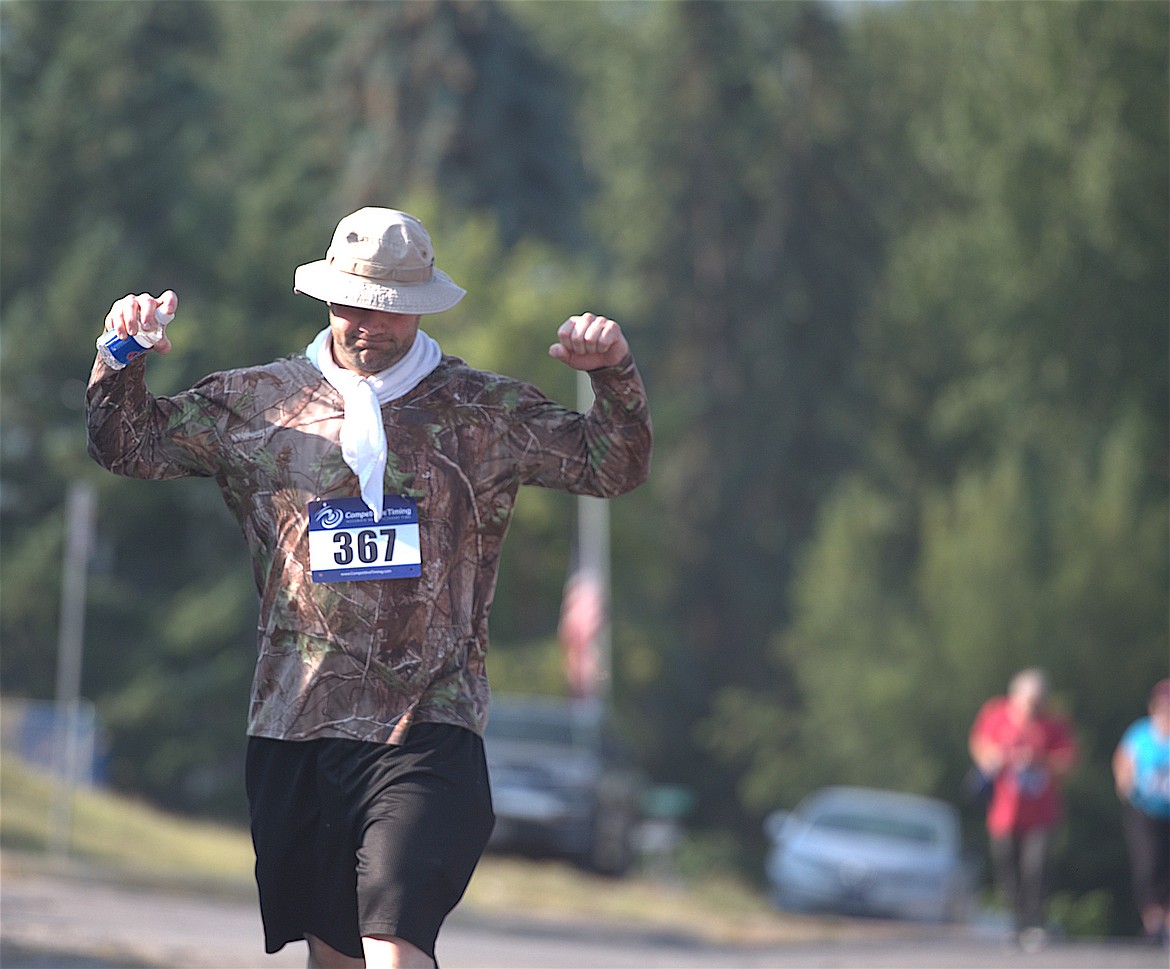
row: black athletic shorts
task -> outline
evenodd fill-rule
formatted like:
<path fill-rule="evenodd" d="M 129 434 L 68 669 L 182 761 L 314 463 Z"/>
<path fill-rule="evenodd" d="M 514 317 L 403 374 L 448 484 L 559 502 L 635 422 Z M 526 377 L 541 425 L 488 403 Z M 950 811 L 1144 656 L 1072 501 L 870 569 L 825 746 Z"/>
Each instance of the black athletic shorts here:
<path fill-rule="evenodd" d="M 495 823 L 482 742 L 475 733 L 452 725 L 421 723 L 412 726 L 402 746 L 341 739 L 287 741 L 250 737 L 247 751 L 246 780 L 266 951 L 272 953 L 310 933 L 349 957 L 362 958 L 362 936 L 392 936 L 404 939 L 433 957 L 439 926 L 462 897 Z"/>

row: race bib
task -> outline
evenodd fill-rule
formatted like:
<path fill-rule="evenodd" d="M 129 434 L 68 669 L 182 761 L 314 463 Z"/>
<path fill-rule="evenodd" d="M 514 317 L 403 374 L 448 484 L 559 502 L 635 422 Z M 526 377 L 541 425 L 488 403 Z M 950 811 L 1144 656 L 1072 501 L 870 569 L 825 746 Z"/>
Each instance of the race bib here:
<path fill-rule="evenodd" d="M 312 582 L 321 583 L 417 577 L 422 573 L 417 504 L 415 499 L 394 495 L 385 495 L 382 518 L 375 522 L 373 512 L 360 497 L 321 500 L 309 502 L 309 551 Z"/>

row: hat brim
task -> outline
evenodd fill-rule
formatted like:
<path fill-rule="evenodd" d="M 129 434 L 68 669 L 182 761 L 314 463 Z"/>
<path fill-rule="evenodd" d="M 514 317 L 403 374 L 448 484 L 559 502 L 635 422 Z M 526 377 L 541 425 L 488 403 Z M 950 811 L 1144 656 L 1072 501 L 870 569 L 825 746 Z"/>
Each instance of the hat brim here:
<path fill-rule="evenodd" d="M 440 270 L 434 268 L 430 281 L 410 284 L 392 283 L 339 271 L 330 266 L 325 259 L 297 267 L 294 276 L 294 290 L 327 302 L 388 312 L 407 314 L 430 314 L 442 312 L 453 307 L 466 295 L 466 291 L 453 282 L 449 276 Z"/>

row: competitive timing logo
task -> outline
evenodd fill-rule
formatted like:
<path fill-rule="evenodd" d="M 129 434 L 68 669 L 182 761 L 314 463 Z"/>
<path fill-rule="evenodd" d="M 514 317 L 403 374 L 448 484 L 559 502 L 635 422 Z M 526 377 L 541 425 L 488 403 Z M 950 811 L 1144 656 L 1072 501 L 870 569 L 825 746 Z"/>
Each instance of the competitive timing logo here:
<path fill-rule="evenodd" d="M 343 522 L 345 517 L 343 511 L 335 507 L 325 506 L 317 510 L 315 515 L 315 519 L 320 529 L 333 529 L 339 527 Z"/>

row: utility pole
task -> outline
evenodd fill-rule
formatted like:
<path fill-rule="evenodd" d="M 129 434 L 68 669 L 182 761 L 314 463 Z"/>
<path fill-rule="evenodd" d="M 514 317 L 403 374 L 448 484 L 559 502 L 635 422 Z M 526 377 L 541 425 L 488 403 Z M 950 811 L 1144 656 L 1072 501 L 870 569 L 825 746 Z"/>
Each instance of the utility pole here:
<path fill-rule="evenodd" d="M 93 544 L 96 497 L 92 485 L 76 481 L 69 487 L 66 511 L 61 604 L 60 609 L 56 695 L 56 753 L 58 786 L 50 821 L 49 846 L 54 855 L 68 855 L 80 752 L 81 702 L 80 696 L 88 570 Z"/>
<path fill-rule="evenodd" d="M 596 634 L 595 648 L 597 660 L 597 698 L 607 707 L 610 701 L 612 684 L 612 636 L 610 616 L 611 587 L 610 568 L 610 521 L 608 500 L 582 494 L 577 500 L 577 520 L 579 568 L 581 572 L 595 580 L 601 599 L 601 622 Z M 577 410 L 585 414 L 593 406 L 594 396 L 591 381 L 587 372 L 577 371 Z"/>

